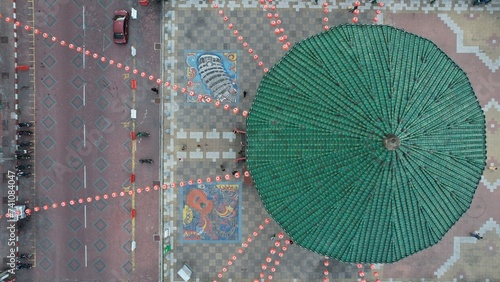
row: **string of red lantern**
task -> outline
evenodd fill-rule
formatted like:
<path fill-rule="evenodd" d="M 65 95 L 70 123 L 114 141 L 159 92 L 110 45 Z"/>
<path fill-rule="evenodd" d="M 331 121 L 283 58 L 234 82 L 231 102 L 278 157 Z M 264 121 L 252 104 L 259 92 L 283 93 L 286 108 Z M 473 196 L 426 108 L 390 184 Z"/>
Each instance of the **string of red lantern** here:
<path fill-rule="evenodd" d="M 37 35 L 42 35 L 44 39 L 50 38 L 51 41 L 55 42 L 59 42 L 61 46 L 71 49 L 102 62 L 107 62 L 119 69 L 123 69 L 126 73 L 132 71 L 133 75 L 138 75 L 142 78 L 148 78 L 149 81 L 155 81 L 158 85 L 162 85 L 168 89 L 172 88 L 175 92 L 179 90 L 184 94 L 195 96 L 196 94 L 193 90 L 188 92 L 188 88 L 191 88 L 192 84 L 188 83 L 187 87 L 183 87 L 176 84 L 173 84 L 169 81 L 163 81 L 159 77 L 155 80 L 155 76 L 151 74 L 148 75 L 146 72 L 135 69 L 131 70 L 130 66 L 124 64 L 120 62 L 115 62 L 115 60 L 107 58 L 82 47 L 76 46 L 72 43 L 68 44 L 65 40 L 60 41 L 56 36 L 50 36 L 49 33 L 42 32 L 40 29 L 25 25 L 24 28 L 27 31 L 32 31 Z M 214 103 L 215 107 L 220 107 L 221 102 L 217 100 L 213 100 L 210 96 L 206 97 L 198 93 L 197 98 L 198 101 L 203 101 L 207 103 Z M 236 115 L 240 113 L 244 117 L 248 117 L 248 111 L 242 111 L 238 108 L 234 107 L 231 112 Z M 13 22 L 17 26 L 21 26 L 23 23 L 6 16 L 5 21 L 9 23 Z M 232 108 L 228 105 L 224 105 L 224 109 L 228 111 Z M 252 48 L 247 51 L 251 54 L 254 52 Z M 244 42 L 242 46 L 247 47 L 248 43 Z M 259 61 L 259 66 L 263 67 L 263 63 Z M 268 72 L 268 69 L 264 67 L 264 72 Z M 235 30 L 235 36 L 239 33 Z M 242 36 L 240 40 L 243 40 Z"/>
<path fill-rule="evenodd" d="M 241 247 L 237 250 L 238 255 L 242 255 L 244 252 L 249 246 L 249 244 L 255 240 L 259 234 L 259 231 L 256 230 L 251 233 L 253 234 L 248 236 L 246 241 L 242 243 Z M 227 262 L 227 266 L 223 266 L 221 270 L 222 271 L 217 274 L 217 276 L 220 280 L 227 271 L 228 271 L 228 267 L 234 264 L 235 260 L 237 259 L 237 255 L 233 254 Z M 269 218 L 265 218 L 264 223 L 259 225 L 258 230 L 262 231 L 266 225 L 270 223 L 270 219 Z M 215 280 L 214 278 L 213 282 L 217 282 L 216 278 Z"/>

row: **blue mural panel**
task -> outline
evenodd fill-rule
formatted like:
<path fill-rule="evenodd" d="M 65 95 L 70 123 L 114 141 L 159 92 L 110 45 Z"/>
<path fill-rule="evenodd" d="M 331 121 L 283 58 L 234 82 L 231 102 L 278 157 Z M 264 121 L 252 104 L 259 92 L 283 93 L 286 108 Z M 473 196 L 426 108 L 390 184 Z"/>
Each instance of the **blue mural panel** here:
<path fill-rule="evenodd" d="M 186 51 L 185 53 L 187 88 L 186 100 L 189 102 L 207 102 L 217 100 L 225 104 L 235 104 L 239 102 L 239 94 L 237 70 L 237 52 L 225 51 L 215 51 L 211 52 L 203 51 Z M 194 94 L 192 97 L 190 93 Z"/>

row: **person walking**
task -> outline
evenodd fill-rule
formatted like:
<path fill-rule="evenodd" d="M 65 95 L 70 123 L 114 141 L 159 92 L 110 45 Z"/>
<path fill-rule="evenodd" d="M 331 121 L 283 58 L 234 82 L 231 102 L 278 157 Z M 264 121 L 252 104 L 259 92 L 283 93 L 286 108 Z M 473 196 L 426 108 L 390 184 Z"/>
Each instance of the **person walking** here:
<path fill-rule="evenodd" d="M 225 171 L 225 167 L 224 164 L 221 164 L 220 167 L 222 171 Z"/>
<path fill-rule="evenodd" d="M 479 232 L 475 231 L 477 232 L 473 232 L 472 231 L 471 236 L 479 240 L 484 238 L 481 236 L 480 236 Z"/>
<path fill-rule="evenodd" d="M 247 91 L 243 91 L 243 97 L 245 98 L 247 95 Z"/>

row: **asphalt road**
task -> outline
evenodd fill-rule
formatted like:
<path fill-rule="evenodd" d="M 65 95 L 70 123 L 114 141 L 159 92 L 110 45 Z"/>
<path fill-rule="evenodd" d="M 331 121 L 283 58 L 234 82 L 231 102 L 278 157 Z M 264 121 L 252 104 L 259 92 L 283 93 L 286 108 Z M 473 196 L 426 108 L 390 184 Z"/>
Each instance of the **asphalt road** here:
<path fill-rule="evenodd" d="M 152 240 L 158 229 L 158 192 L 96 201 L 95 196 L 153 185 L 153 181 L 158 180 L 158 161 L 151 165 L 139 165 L 138 158 L 159 159 L 159 105 L 152 101 L 158 96 L 149 90 L 154 84 L 138 77 L 138 89 L 134 92 L 130 87 L 130 81 L 134 76 L 117 67 L 85 55 L 60 44 L 61 40 L 80 46 L 107 59 L 150 73 L 159 73 L 160 52 L 153 49 L 153 43 L 160 42 L 160 5 L 154 2 L 148 7 L 140 7 L 136 1 L 93 1 L 89 3 L 78 1 L 35 1 L 34 27 L 50 35 L 47 39 L 39 35 L 35 37 L 35 89 L 33 113 L 36 169 L 34 206 L 59 204 L 58 208 L 36 213 L 33 218 L 36 249 L 36 267 L 28 271 L 19 271 L 18 278 L 22 281 L 74 281 L 93 280 L 116 281 L 123 280 L 158 281 L 158 243 Z M 118 9 L 130 10 L 133 5 L 138 11 L 138 19 L 130 21 L 130 39 L 128 45 L 117 45 L 112 42 L 112 13 Z M 130 131 L 151 131 L 151 137 L 131 141 Z M 69 201 L 92 197 L 94 201 L 70 206 Z M 131 120 L 130 112 L 132 108 L 137 110 L 137 120 Z M 138 50 L 134 59 L 130 51 L 132 45 Z M 131 172 L 136 175 L 135 183 L 130 182 Z M 135 220 L 130 219 L 133 207 L 136 211 Z M 136 241 L 136 250 L 132 251 L 132 241 Z M 21 36 L 33 36 L 26 32 Z M 64 201 L 67 207 L 59 206 Z"/>

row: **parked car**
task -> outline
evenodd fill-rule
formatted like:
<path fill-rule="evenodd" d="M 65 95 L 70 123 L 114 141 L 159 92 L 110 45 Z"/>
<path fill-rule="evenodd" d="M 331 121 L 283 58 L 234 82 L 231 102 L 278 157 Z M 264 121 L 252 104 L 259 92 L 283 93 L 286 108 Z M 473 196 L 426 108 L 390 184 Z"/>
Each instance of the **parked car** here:
<path fill-rule="evenodd" d="M 128 33 L 129 17 L 129 13 L 125 10 L 117 10 L 114 15 L 113 22 L 113 39 L 114 43 L 119 44 L 126 44 L 128 40 Z"/>

